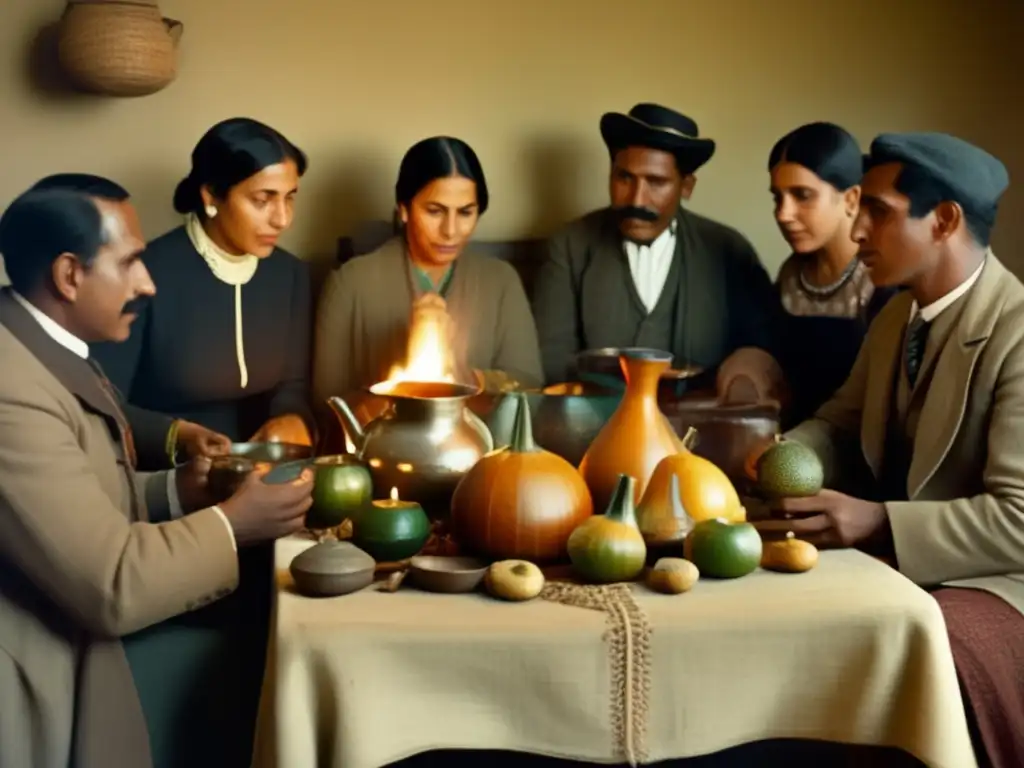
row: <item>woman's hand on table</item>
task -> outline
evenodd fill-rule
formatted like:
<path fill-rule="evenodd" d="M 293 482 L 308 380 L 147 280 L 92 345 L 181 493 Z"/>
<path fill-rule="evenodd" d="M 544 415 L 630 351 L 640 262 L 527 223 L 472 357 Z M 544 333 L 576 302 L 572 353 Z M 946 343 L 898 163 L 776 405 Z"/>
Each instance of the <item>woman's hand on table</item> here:
<path fill-rule="evenodd" d="M 287 414 L 269 419 L 251 438 L 250 442 L 280 442 L 306 446 L 312 446 L 312 438 L 304 421 L 300 416 L 293 414 Z"/>
<path fill-rule="evenodd" d="M 229 454 L 232 440 L 227 436 L 196 423 L 185 420 L 177 420 L 177 426 L 176 447 L 189 459 L 194 459 L 203 456 L 216 456 Z"/>
<path fill-rule="evenodd" d="M 860 499 L 827 489 L 811 497 L 781 499 L 774 503 L 771 519 L 753 522 L 755 526 L 766 539 L 780 538 L 789 532 L 819 548 L 844 548 L 865 546 L 880 547 L 882 552 L 892 552 L 891 528 L 884 504 Z"/>

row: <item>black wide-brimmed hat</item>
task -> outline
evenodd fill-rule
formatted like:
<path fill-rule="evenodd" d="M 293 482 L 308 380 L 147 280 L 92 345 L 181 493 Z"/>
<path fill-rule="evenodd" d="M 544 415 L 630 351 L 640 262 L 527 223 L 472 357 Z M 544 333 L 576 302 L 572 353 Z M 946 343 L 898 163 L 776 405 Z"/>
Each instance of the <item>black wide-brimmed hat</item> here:
<path fill-rule="evenodd" d="M 631 146 L 641 146 L 668 152 L 675 155 L 680 172 L 684 174 L 693 173 L 711 158 L 716 148 L 715 140 L 699 136 L 698 124 L 689 117 L 657 104 L 644 103 L 635 105 L 627 114 L 611 112 L 603 115 L 600 122 L 600 131 L 605 142 L 611 152 Z"/>

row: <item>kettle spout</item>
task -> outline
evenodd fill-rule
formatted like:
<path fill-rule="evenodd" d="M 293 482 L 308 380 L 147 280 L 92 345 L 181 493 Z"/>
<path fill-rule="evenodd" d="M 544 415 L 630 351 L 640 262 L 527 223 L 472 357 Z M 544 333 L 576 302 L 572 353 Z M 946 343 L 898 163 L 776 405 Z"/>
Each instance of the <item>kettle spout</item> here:
<path fill-rule="evenodd" d="M 345 400 L 337 396 L 332 396 L 327 399 L 327 403 L 338 419 L 344 431 L 355 446 L 357 452 L 362 452 L 365 442 L 365 434 L 358 420 Z"/>

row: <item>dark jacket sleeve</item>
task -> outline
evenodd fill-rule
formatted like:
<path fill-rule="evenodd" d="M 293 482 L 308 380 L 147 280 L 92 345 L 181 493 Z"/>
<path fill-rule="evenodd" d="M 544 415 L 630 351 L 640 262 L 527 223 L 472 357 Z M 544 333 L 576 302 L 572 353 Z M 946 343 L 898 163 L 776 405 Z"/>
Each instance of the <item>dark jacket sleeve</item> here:
<path fill-rule="evenodd" d="M 139 363 L 152 309 L 147 305 L 133 323 L 128 340 L 119 343 L 109 342 L 91 345 L 90 354 L 101 367 L 120 396 L 120 403 L 132 432 L 140 471 L 151 471 L 170 467 L 170 460 L 166 448 L 167 435 L 174 419 L 168 415 L 133 405 L 132 401 Z"/>
<path fill-rule="evenodd" d="M 733 350 L 743 347 L 756 347 L 766 351 L 778 360 L 780 356 L 782 309 L 777 290 L 752 245 L 737 233 L 733 239 L 728 270 L 729 321 L 731 346 Z"/>
<path fill-rule="evenodd" d="M 579 301 L 571 264 L 571 230 L 564 230 L 554 235 L 546 244 L 543 259 L 534 280 L 532 303 L 532 309 L 536 326 L 545 380 L 548 385 L 567 381 L 570 375 L 575 355 L 581 351 L 579 319 Z"/>
<path fill-rule="evenodd" d="M 310 349 L 312 341 L 312 312 L 310 268 L 308 264 L 293 257 L 293 289 L 290 311 L 290 343 L 283 377 L 274 390 L 270 400 L 269 418 L 292 414 L 301 416 L 314 438 L 316 434 L 316 424 L 311 407 L 309 394 L 310 378 Z"/>

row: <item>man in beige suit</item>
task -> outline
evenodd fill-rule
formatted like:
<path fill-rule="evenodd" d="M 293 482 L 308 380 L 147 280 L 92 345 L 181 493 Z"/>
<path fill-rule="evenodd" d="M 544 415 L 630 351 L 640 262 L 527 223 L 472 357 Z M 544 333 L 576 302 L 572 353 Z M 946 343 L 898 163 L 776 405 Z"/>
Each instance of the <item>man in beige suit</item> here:
<path fill-rule="evenodd" d="M 270 485 L 253 475 L 231 500 L 208 507 L 200 461 L 171 473 L 136 474 L 132 434 L 108 381 L 88 359 L 87 342 L 125 339 L 137 301 L 156 290 L 139 256 L 145 243 L 126 192 L 111 181 L 92 178 L 86 191 L 71 189 L 30 190 L 14 201 L 0 219 L 0 244 L 11 286 L 0 290 L 0 512 L 0 764 L 7 768 L 145 768 L 151 764 L 148 736 L 133 679 L 119 637 L 226 596 L 238 583 L 236 548 L 296 531 L 310 503 L 311 481 L 307 476 L 289 485 Z"/>
<path fill-rule="evenodd" d="M 886 134 L 873 141 L 862 186 L 862 207 L 852 233 L 875 285 L 903 285 L 908 290 L 892 299 L 874 321 L 848 380 L 814 417 L 785 435 L 814 449 L 825 464 L 827 489 L 813 498 L 785 500 L 779 507 L 795 519 L 766 521 L 759 526 L 766 535 L 788 530 L 823 547 L 859 546 L 891 559 L 903 574 L 934 593 L 944 613 L 962 687 L 971 710 L 979 761 L 997 766 L 1024 766 L 1024 436 L 1024 286 L 987 249 L 998 203 L 1010 180 L 1002 163 L 981 149 L 944 134 Z"/>

